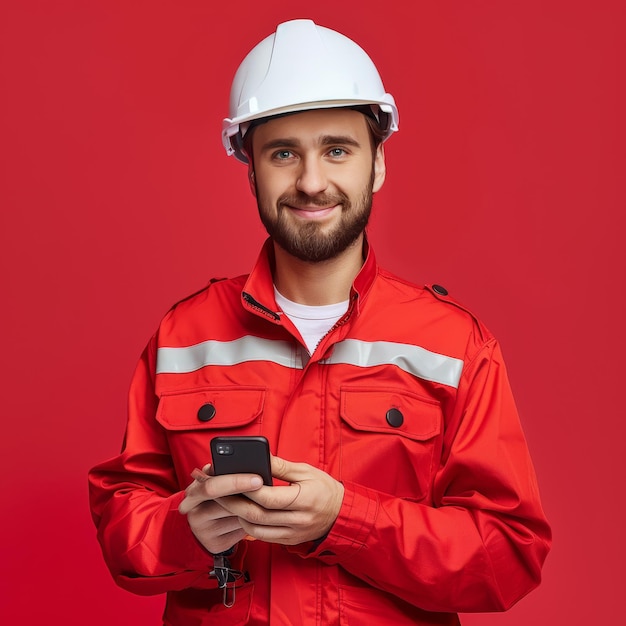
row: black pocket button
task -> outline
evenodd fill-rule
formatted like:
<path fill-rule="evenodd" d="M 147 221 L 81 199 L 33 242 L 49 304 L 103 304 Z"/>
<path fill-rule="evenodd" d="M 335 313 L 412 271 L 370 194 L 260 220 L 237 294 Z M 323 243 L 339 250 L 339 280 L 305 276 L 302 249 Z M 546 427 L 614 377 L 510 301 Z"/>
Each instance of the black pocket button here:
<path fill-rule="evenodd" d="M 389 425 L 396 428 L 400 427 L 404 423 L 404 418 L 402 412 L 396 408 L 391 408 L 393 409 L 388 410 L 386 414 L 386 420 Z"/>
<path fill-rule="evenodd" d="M 216 415 L 216 410 L 213 404 L 208 403 L 200 407 L 197 414 L 198 420 L 203 422 L 207 422 L 211 420 Z"/>

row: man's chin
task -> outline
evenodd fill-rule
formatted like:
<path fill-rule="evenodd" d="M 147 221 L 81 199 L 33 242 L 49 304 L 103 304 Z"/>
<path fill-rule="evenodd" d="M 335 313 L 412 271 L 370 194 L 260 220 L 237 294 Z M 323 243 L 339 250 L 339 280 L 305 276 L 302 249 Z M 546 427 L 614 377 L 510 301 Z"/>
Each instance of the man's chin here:
<path fill-rule="evenodd" d="M 349 240 L 345 239 L 341 240 L 323 241 L 312 242 L 310 238 L 305 241 L 285 240 L 282 238 L 274 236 L 270 234 L 274 241 L 279 247 L 290 255 L 301 261 L 314 264 L 329 261 L 339 256 L 354 244 L 359 237 L 360 233 L 355 237 Z"/>

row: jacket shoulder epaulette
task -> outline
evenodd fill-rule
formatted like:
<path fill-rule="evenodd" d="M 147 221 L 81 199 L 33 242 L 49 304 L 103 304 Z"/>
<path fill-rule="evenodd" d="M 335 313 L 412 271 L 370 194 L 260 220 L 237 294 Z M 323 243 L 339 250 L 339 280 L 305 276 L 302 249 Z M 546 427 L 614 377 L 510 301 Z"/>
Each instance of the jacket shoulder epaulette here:
<path fill-rule="evenodd" d="M 170 313 L 182 304 L 193 299 L 194 298 L 207 291 L 214 283 L 226 280 L 228 279 L 225 277 L 220 277 L 218 278 L 214 277 L 209 280 L 208 284 L 198 290 L 179 300 L 172 305 L 167 313 Z"/>
<path fill-rule="evenodd" d="M 439 284 L 434 283 L 432 284 L 426 284 L 424 288 L 438 300 L 454 306 L 464 312 L 472 318 L 482 340 L 485 341 L 490 337 L 490 333 L 480 319 L 476 316 L 474 312 L 459 301 L 451 296 L 446 288 Z"/>

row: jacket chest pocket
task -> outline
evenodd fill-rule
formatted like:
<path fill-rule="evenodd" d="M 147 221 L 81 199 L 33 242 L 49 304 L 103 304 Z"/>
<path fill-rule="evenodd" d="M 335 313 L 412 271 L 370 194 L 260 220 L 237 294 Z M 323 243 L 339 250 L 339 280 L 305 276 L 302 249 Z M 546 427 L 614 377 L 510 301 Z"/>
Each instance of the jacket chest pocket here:
<path fill-rule="evenodd" d="M 443 416 L 439 403 L 406 391 L 389 388 L 345 387 L 341 390 L 340 412 L 341 416 L 340 476 L 344 480 L 350 480 L 379 491 L 410 500 L 423 500 L 429 492 L 433 474 L 436 469 L 435 453 L 440 445 Z"/>
<path fill-rule="evenodd" d="M 258 387 L 224 386 L 165 393 L 161 396 L 157 410 L 156 419 L 165 430 L 171 452 L 179 477 L 188 484 L 189 472 L 196 466 L 201 467 L 210 461 L 210 441 L 214 436 L 231 435 L 262 435 L 262 419 L 265 400 L 265 388 Z"/>

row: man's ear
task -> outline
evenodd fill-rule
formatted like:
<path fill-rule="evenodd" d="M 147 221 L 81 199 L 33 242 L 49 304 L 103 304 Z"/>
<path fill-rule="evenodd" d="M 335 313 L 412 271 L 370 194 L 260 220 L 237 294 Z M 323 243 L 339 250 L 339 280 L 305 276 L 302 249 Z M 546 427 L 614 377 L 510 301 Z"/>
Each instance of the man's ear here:
<path fill-rule="evenodd" d="M 386 168 L 384 150 L 383 144 L 381 142 L 377 147 L 373 165 L 374 169 L 374 174 L 372 192 L 374 193 L 380 190 L 386 178 Z"/>
<path fill-rule="evenodd" d="M 255 174 L 253 165 L 251 161 L 248 164 L 248 178 L 251 192 L 256 199 L 257 194 L 256 191 Z"/>

